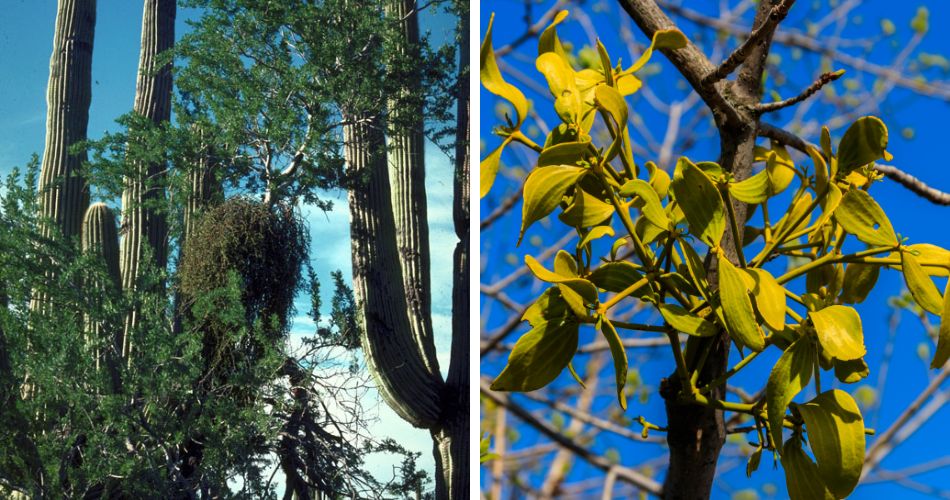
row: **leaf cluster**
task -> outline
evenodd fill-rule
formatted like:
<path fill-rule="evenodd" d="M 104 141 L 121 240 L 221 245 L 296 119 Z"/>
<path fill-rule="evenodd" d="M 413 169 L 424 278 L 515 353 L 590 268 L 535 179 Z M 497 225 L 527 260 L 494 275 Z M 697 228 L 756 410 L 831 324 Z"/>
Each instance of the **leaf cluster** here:
<path fill-rule="evenodd" d="M 533 224 L 555 213 L 560 223 L 577 231 L 577 244 L 557 252 L 550 268 L 528 254 L 524 261 L 535 278 L 550 285 L 523 314 L 531 329 L 514 344 L 507 364 L 491 385 L 493 390 L 532 391 L 550 384 L 566 368 L 580 382 L 572 366 L 581 328 L 590 325 L 602 334 L 612 353 L 619 405 L 625 409 L 629 363 L 624 345 L 627 330 L 664 332 L 672 348 L 679 391 L 671 396 L 681 402 L 745 414 L 753 419 L 758 440 L 749 464 L 749 475 L 756 469 L 763 450 L 772 450 L 784 465 L 792 498 L 845 497 L 855 488 L 863 467 L 866 429 L 859 408 L 847 391 L 822 391 L 821 373 L 831 371 L 842 384 L 854 383 L 869 375 L 861 318 L 853 305 L 866 299 L 882 268 L 901 271 L 915 303 L 942 320 L 934 368 L 942 367 L 950 354 L 950 289 L 941 295 L 932 279 L 950 272 L 950 251 L 927 244 L 910 244 L 899 236 L 870 192 L 882 176 L 872 168 L 876 161 L 889 160 L 887 127 L 876 117 L 863 117 L 852 123 L 834 148 L 828 128 L 823 129 L 820 146 L 811 146 L 797 159 L 780 143 L 756 146 L 754 159 L 759 171 L 741 180 L 715 163 L 679 158 L 671 175 L 651 162 L 634 160 L 627 124 L 631 113 L 624 98 L 642 88 L 636 74 L 656 49 L 684 47 L 686 38 L 676 30 L 658 31 L 642 57 L 627 69 L 612 61 L 605 47 L 598 42 L 599 66 L 575 70 L 555 28 L 568 14 L 562 10 L 539 37 L 536 67 L 549 87 L 560 122 L 539 146 L 520 131 L 530 105 L 521 90 L 505 81 L 494 58 L 491 21 L 481 48 L 482 82 L 487 90 L 510 103 L 516 114 L 494 130 L 503 142 L 481 162 L 481 195 L 488 193 L 496 176 L 502 151 L 513 143 L 536 151 L 538 160 L 524 182 L 520 240 Z M 718 389 L 770 347 L 782 352 L 758 398 L 748 404 L 717 399 Z M 719 378 L 700 383 L 699 376 L 715 339 L 724 336 L 734 343 L 743 359 Z M 629 323 L 619 317 L 619 306 L 634 301 L 650 307 L 660 324 Z M 762 226 L 742 223 L 735 213 L 741 203 L 748 207 L 749 216 L 760 210 Z M 813 381 L 817 396 L 806 403 L 793 401 Z M 601 145 L 591 130 L 597 120 L 610 133 Z M 803 451 L 806 437 L 816 461 Z M 620 221 L 621 233 L 616 235 L 613 220 Z"/>

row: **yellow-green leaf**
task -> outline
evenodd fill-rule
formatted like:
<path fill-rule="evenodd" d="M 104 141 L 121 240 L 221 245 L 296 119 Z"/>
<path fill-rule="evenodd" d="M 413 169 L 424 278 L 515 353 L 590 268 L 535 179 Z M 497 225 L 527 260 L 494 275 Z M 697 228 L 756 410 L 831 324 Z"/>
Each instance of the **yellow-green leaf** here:
<path fill-rule="evenodd" d="M 569 363 L 577 350 L 579 327 L 578 323 L 572 320 L 557 320 L 549 322 L 542 322 L 519 339 L 512 350 L 506 366 L 492 384 L 490 389 L 500 391 L 516 391 L 525 392 L 540 389 L 554 380 Z"/>
<path fill-rule="evenodd" d="M 607 203 L 581 189 L 575 189 L 574 197 L 572 202 L 559 217 L 562 222 L 569 226 L 580 228 L 592 227 L 603 224 L 611 217 L 615 210 L 612 204 Z"/>
<path fill-rule="evenodd" d="M 859 240 L 870 245 L 879 246 L 897 245 L 897 238 L 892 226 L 885 213 L 872 197 L 866 191 L 851 188 L 843 197 L 834 213 L 834 217 L 843 228 L 848 232 L 855 235 Z"/>
<path fill-rule="evenodd" d="M 618 293 L 643 279 L 643 275 L 640 271 L 639 267 L 627 261 L 617 261 L 603 264 L 594 270 L 588 275 L 588 279 L 599 288 L 609 292 Z M 650 287 L 644 287 L 645 290 Z"/>
<path fill-rule="evenodd" d="M 803 450 L 800 438 L 796 437 L 785 443 L 782 453 L 781 461 L 786 477 L 786 484 L 790 500 L 835 500 L 835 498 L 827 488 L 820 477 L 817 465 L 811 459 Z"/>
<path fill-rule="evenodd" d="M 697 290 L 702 294 L 703 298 L 709 301 L 710 297 L 705 269 L 703 261 L 693 247 L 682 240 L 679 240 L 679 245 L 682 252 L 689 276 Z"/>
<path fill-rule="evenodd" d="M 771 189 L 768 171 L 764 170 L 739 182 L 731 182 L 728 186 L 729 193 L 736 199 L 745 203 L 754 204 L 758 204 L 763 202 L 769 198 Z"/>
<path fill-rule="evenodd" d="M 931 365 L 932 369 L 941 368 L 950 356 L 950 281 L 948 281 L 944 294 L 941 322 L 939 327 L 937 344 L 935 353 Z"/>
<path fill-rule="evenodd" d="M 619 335 L 614 327 L 608 319 L 602 315 L 598 317 L 598 328 L 604 336 L 607 342 L 611 352 L 615 370 L 616 392 L 617 390 L 618 399 L 622 409 L 626 410 L 627 406 L 626 398 L 624 392 L 624 388 L 627 378 L 628 362 L 625 350 Z"/>
<path fill-rule="evenodd" d="M 541 167 L 553 165 L 562 165 L 575 166 L 580 162 L 585 160 L 590 153 L 590 138 L 589 136 L 580 141 L 560 143 L 548 146 L 543 149 L 538 158 L 537 166 Z"/>
<path fill-rule="evenodd" d="M 480 162 L 480 197 L 486 196 L 493 184 L 499 168 L 501 154 L 504 149 L 511 141 L 511 137 L 506 137 L 499 146 L 488 155 L 485 159 Z"/>
<path fill-rule="evenodd" d="M 578 273 L 577 263 L 572 255 L 568 252 L 564 250 L 559 250 L 556 254 L 554 260 L 554 272 L 560 276 L 577 277 Z"/>
<path fill-rule="evenodd" d="M 615 88 L 605 85 L 599 85 L 594 88 L 595 101 L 599 107 L 608 113 L 621 128 L 625 127 L 628 119 L 628 107 L 622 96 L 619 94 Z"/>
<path fill-rule="evenodd" d="M 950 251 L 942 248 L 935 245 L 923 243 L 924 244 L 917 244 L 902 246 L 905 251 L 910 251 L 915 254 L 918 262 L 924 270 L 929 276 L 947 277 L 950 269 Z M 890 264 L 889 267 L 898 270 L 902 270 L 901 264 Z M 897 252 L 893 252 L 888 257 L 901 259 Z"/>
<path fill-rule="evenodd" d="M 520 127 L 527 114 L 527 100 L 519 89 L 505 81 L 500 72 L 497 65 L 492 45 L 492 30 L 494 14 L 492 14 L 480 51 L 480 77 L 482 85 L 491 93 L 503 98 L 512 104 L 517 114 L 516 128 Z"/>
<path fill-rule="evenodd" d="M 566 57 L 566 54 L 559 40 L 556 30 L 556 26 L 569 16 L 569 11 L 565 10 L 560 10 L 554 17 L 551 23 L 539 36 L 538 51 L 539 56 L 548 52 L 553 52 L 562 57 Z"/>
<path fill-rule="evenodd" d="M 671 181 L 669 174 L 664 170 L 660 169 L 650 162 L 647 162 L 647 166 L 650 171 L 650 184 L 653 188 L 661 200 L 667 196 Z M 654 165 L 652 169 L 650 169 L 650 165 Z"/>
<path fill-rule="evenodd" d="M 875 285 L 879 275 L 880 269 L 878 265 L 855 262 L 847 265 L 844 276 L 841 297 L 842 302 L 847 303 L 855 304 L 863 302 Z"/>
<path fill-rule="evenodd" d="M 767 326 L 773 331 L 783 331 L 785 324 L 786 304 L 787 300 L 784 289 L 768 271 L 760 268 L 743 269 L 754 281 L 752 292 L 755 298 L 756 308 Z"/>
<path fill-rule="evenodd" d="M 865 448 L 865 433 L 863 418 L 857 405 L 848 393 L 838 390 L 830 390 L 819 395 L 809 402 L 797 407 L 804 421 L 811 448 L 816 458 L 819 474 L 829 491 L 838 498 L 844 498 L 849 495 L 857 484 L 864 464 Z"/>
<path fill-rule="evenodd" d="M 581 113 L 581 98 L 575 82 L 575 74 L 565 58 L 553 52 L 547 52 L 538 56 L 536 63 L 536 67 L 546 78 L 550 90 L 555 99 L 555 110 L 560 118 L 567 124 L 578 124 Z"/>
<path fill-rule="evenodd" d="M 636 72 L 644 66 L 651 58 L 654 50 L 671 49 L 677 49 L 685 47 L 688 41 L 683 33 L 675 29 L 667 29 L 665 30 L 659 30 L 654 33 L 651 44 L 631 67 L 623 72 L 625 74 Z"/>
<path fill-rule="evenodd" d="M 891 159 L 886 149 L 888 142 L 888 132 L 886 126 L 878 117 L 867 116 L 858 119 L 849 127 L 843 136 L 839 145 L 837 157 L 838 161 L 838 173 L 843 176 L 858 168 L 883 158 Z"/>
<path fill-rule="evenodd" d="M 684 213 L 691 233 L 712 247 L 718 247 L 723 235 L 725 227 L 725 218 L 723 201 L 718 189 L 704 172 L 687 158 L 683 157 L 678 160 L 672 184 L 672 189 L 678 203 Z"/>
<path fill-rule="evenodd" d="M 801 337 L 790 345 L 784 352 L 772 369 L 766 385 L 767 414 L 770 434 L 773 443 L 778 450 L 782 441 L 783 421 L 789 404 L 811 380 L 816 356 L 814 346 L 807 337 Z"/>
<path fill-rule="evenodd" d="M 756 320 L 744 274 L 727 259 L 720 254 L 719 262 L 720 282 L 720 299 L 722 306 L 723 320 L 732 338 L 741 346 L 745 346 L 756 352 L 762 351 L 765 347 L 765 341 L 764 334 Z"/>
<path fill-rule="evenodd" d="M 577 246 L 578 249 L 586 247 L 590 243 L 605 236 L 614 236 L 615 232 L 611 226 L 595 226 L 588 231 L 580 241 Z"/>
<path fill-rule="evenodd" d="M 817 311 L 811 311 L 807 314 L 814 326 L 821 346 L 829 355 L 840 360 L 852 360 L 861 358 L 867 353 L 863 341 L 863 332 L 861 319 L 856 310 L 852 307 L 840 305 L 832 305 Z"/>
<path fill-rule="evenodd" d="M 577 183 L 579 179 L 587 170 L 581 167 L 560 165 L 537 168 L 530 173 L 524 185 L 524 197 L 522 225 L 519 237 L 519 243 L 528 227 L 535 222 L 545 217 L 553 211 L 561 201 L 567 190 Z"/>
<path fill-rule="evenodd" d="M 770 195 L 773 196 L 783 192 L 790 184 L 795 177 L 796 168 L 793 161 L 787 150 L 781 146 L 776 146 L 768 157 L 767 162 L 766 171 L 769 177 L 770 189 Z"/>
<path fill-rule="evenodd" d="M 665 321 L 674 329 L 692 336 L 703 337 L 713 336 L 717 333 L 717 329 L 715 325 L 707 321 L 692 313 L 684 308 L 674 304 L 660 303 L 658 308 Z"/>
<path fill-rule="evenodd" d="M 558 287 L 551 287 L 546 290 L 542 294 L 533 304 L 526 309 L 521 319 L 523 321 L 528 321 L 532 327 L 536 327 L 545 322 L 566 318 L 568 311 L 568 305 L 564 300 Z"/>
<path fill-rule="evenodd" d="M 525 262 L 532 274 L 540 280 L 545 282 L 563 285 L 580 296 L 585 302 L 585 304 L 596 304 L 599 302 L 596 287 L 588 280 L 581 278 L 566 276 L 545 269 L 533 256 L 525 255 Z M 562 287 L 562 294 L 564 290 Z"/>
<path fill-rule="evenodd" d="M 619 192 L 621 196 L 628 197 L 636 196 L 638 199 L 633 203 L 641 209 L 644 217 L 650 222 L 659 228 L 665 230 L 669 228 L 670 222 L 656 192 L 651 185 L 644 181 L 639 179 L 635 179 L 625 183 L 621 188 Z"/>
<path fill-rule="evenodd" d="M 834 184 L 828 184 L 828 190 L 822 198 L 819 204 L 822 210 L 822 214 L 816 219 L 815 228 L 812 234 L 817 234 L 824 229 L 823 227 L 830 219 L 839 205 L 843 196 L 839 187 Z"/>
<path fill-rule="evenodd" d="M 902 271 L 908 288 L 916 303 L 925 310 L 933 314 L 940 315 L 943 309 L 943 299 L 933 282 L 923 269 L 914 255 L 907 251 L 901 251 Z"/>
<path fill-rule="evenodd" d="M 858 382 L 869 375 L 869 367 L 863 359 L 844 361 L 835 359 L 833 362 L 836 378 L 844 383 L 850 384 Z"/>

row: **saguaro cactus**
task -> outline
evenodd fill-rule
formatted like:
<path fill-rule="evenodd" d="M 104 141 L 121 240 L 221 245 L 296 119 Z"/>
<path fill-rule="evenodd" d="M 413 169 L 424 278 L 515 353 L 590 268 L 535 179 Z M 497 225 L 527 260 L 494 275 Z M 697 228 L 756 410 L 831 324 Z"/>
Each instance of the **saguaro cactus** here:
<path fill-rule="evenodd" d="M 112 362 L 114 354 L 121 350 L 119 324 L 104 317 L 102 309 L 102 297 L 110 293 L 114 294 L 121 290 L 121 280 L 119 266 L 119 250 L 115 216 L 112 210 L 103 203 L 95 203 L 90 206 L 84 217 L 81 237 L 83 253 L 102 262 L 108 275 L 106 280 L 94 279 L 83 284 L 91 300 L 96 301 L 95 314 L 86 313 L 84 322 L 87 341 L 100 345 L 105 338 L 113 345 L 112 350 L 104 353 L 97 348 L 96 353 L 96 366 L 98 370 L 104 361 L 108 364 L 116 384 L 118 375 Z"/>
<path fill-rule="evenodd" d="M 426 363 L 426 353 L 435 351 L 433 338 L 423 339 L 415 335 L 410 325 L 412 312 L 408 307 L 397 246 L 396 228 L 405 227 L 412 231 L 419 231 L 407 215 L 395 216 L 382 132 L 374 121 L 359 115 L 344 118 L 344 152 L 348 168 L 355 178 L 366 180 L 350 187 L 348 196 L 351 219 L 351 239 L 354 293 L 359 309 L 361 341 L 368 365 L 387 404 L 402 418 L 416 427 L 428 429 L 433 436 L 436 465 L 436 496 L 440 499 L 468 499 L 468 408 L 466 396 L 468 383 L 467 266 L 468 240 L 465 236 L 456 252 L 456 278 L 453 296 L 453 349 L 448 382 L 443 380 L 434 363 Z M 464 210 L 456 205 L 457 222 L 467 220 Z M 429 254 L 429 247 L 416 248 L 412 251 Z M 467 234 L 467 230 L 457 226 L 457 231 Z M 457 182 L 467 182 L 463 174 Z M 414 196 L 425 196 L 424 190 Z M 468 200 L 455 200 L 463 205 Z M 457 186 L 457 193 L 465 191 Z"/>
<path fill-rule="evenodd" d="M 121 261 L 120 265 L 123 290 L 137 290 L 144 262 L 143 257 L 146 248 L 150 248 L 156 268 L 165 268 L 167 257 L 167 224 L 164 213 L 154 205 L 165 198 L 164 189 L 155 185 L 160 184 L 166 166 L 161 163 L 142 164 L 136 161 L 131 168 L 132 172 L 126 179 L 122 198 L 123 212 L 123 225 L 127 230 L 121 246 Z M 170 119 L 172 82 L 171 63 L 160 65 L 159 58 L 161 54 L 171 48 L 174 42 L 174 27 L 176 12 L 176 0 L 144 0 L 141 46 L 134 111 L 157 125 Z M 123 342 L 123 356 L 129 356 L 130 342 L 129 335 L 138 321 L 138 311 L 134 308 L 128 314 Z"/>
<path fill-rule="evenodd" d="M 392 202 L 396 223 L 396 241 L 409 313 L 410 328 L 418 346 L 423 347 L 422 358 L 430 371 L 438 371 L 438 364 L 432 339 L 429 246 L 429 237 L 425 188 L 424 133 L 423 111 L 421 106 L 403 102 L 404 98 L 419 94 L 416 75 L 405 74 L 401 80 L 405 82 L 400 98 L 392 102 L 390 114 L 391 122 L 388 134 L 389 148 L 388 161 L 392 183 Z M 419 37 L 418 19 L 415 0 L 390 0 L 386 5 L 388 15 L 399 21 L 400 33 L 394 40 L 396 57 L 412 59 L 418 51 Z"/>
<path fill-rule="evenodd" d="M 69 238 L 79 234 L 82 218 L 89 201 L 88 187 L 80 174 L 80 168 L 86 157 L 85 152 L 70 154 L 69 147 L 86 138 L 91 91 L 91 70 L 96 12 L 96 0 L 60 0 L 58 4 L 47 94 L 47 131 L 39 186 L 41 215 L 53 222 L 64 237 Z M 52 227 L 46 227 L 43 233 L 50 235 Z"/>

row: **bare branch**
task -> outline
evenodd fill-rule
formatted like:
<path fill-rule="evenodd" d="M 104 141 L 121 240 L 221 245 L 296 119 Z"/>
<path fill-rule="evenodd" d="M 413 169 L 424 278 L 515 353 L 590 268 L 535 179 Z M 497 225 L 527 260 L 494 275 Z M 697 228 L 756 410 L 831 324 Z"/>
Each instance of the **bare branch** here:
<path fill-rule="evenodd" d="M 950 194 L 931 187 L 915 177 L 893 166 L 885 165 L 875 165 L 874 169 L 884 174 L 889 178 L 899 183 L 914 193 L 935 204 L 947 206 L 950 205 Z"/>
<path fill-rule="evenodd" d="M 703 99 L 717 117 L 717 121 L 721 120 L 733 123 L 738 123 L 742 121 L 738 111 L 722 94 L 715 86 L 706 86 L 701 83 L 704 76 L 715 70 L 714 66 L 699 49 L 691 42 L 687 42 L 686 46 L 680 49 L 660 49 L 664 54 Z M 678 29 L 671 19 L 662 11 L 654 0 L 620 0 L 620 5 L 634 21 L 645 35 L 652 37 L 658 30 Z"/>
<path fill-rule="evenodd" d="M 724 79 L 748 59 L 754 49 L 770 41 L 780 22 L 784 20 L 795 0 L 783 0 L 780 4 L 774 6 L 762 24 L 751 32 L 748 38 L 727 57 L 718 67 L 703 78 L 701 84 L 705 86 L 710 86 L 719 81 Z"/>
<path fill-rule="evenodd" d="M 755 109 L 759 114 L 777 111 L 797 104 L 807 99 L 816 93 L 826 85 L 838 79 L 844 74 L 844 70 L 840 70 L 833 72 L 825 72 L 814 82 L 801 93 L 795 97 L 775 102 L 758 104 Z"/>
<path fill-rule="evenodd" d="M 865 456 L 865 464 L 862 474 L 862 479 L 878 466 L 883 459 L 900 441 L 892 442 L 897 434 L 910 421 L 912 417 L 920 411 L 923 405 L 931 396 L 935 394 L 942 384 L 950 375 L 950 364 L 946 364 L 937 376 L 932 379 L 930 383 L 901 414 L 895 421 L 869 448 Z M 944 392 L 942 402 L 946 402 L 947 396 Z"/>
<path fill-rule="evenodd" d="M 540 420 L 524 408 L 512 401 L 508 395 L 492 391 L 483 379 L 480 385 L 481 393 L 496 404 L 506 407 L 513 414 L 539 432 L 597 468 L 606 472 L 613 468 L 619 478 L 647 492 L 662 497 L 662 486 L 653 479 L 635 470 L 615 465 L 604 457 L 596 454 L 585 446 L 562 434 L 555 428 L 546 422 Z"/>

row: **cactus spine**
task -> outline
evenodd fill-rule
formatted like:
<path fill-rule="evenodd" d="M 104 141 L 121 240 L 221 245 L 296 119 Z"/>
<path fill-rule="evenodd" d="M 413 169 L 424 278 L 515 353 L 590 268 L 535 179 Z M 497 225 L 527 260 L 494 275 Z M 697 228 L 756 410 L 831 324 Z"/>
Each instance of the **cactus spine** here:
<path fill-rule="evenodd" d="M 143 164 L 136 162 L 131 166 L 132 174 L 126 178 L 122 199 L 123 211 L 123 222 L 126 232 L 122 242 L 120 267 L 123 290 L 133 291 L 139 288 L 138 283 L 142 273 L 146 248 L 150 249 L 155 266 L 159 269 L 164 269 L 167 259 L 167 223 L 161 207 L 155 207 L 156 203 L 161 205 L 165 198 L 164 189 L 160 187 L 165 167 L 162 163 Z M 141 45 L 134 111 L 157 125 L 170 120 L 172 77 L 170 63 L 160 66 L 157 58 L 173 46 L 176 9 L 175 0 L 145 0 L 143 12 Z M 131 347 L 130 335 L 138 322 L 139 309 L 133 307 L 126 319 L 122 345 L 122 356 L 128 357 Z"/>
<path fill-rule="evenodd" d="M 95 278 L 84 283 L 84 287 L 93 303 L 96 315 L 85 314 L 84 322 L 87 341 L 99 346 L 103 340 L 108 340 L 113 347 L 105 353 L 96 348 L 96 367 L 98 370 L 103 362 L 109 364 L 114 379 L 118 378 L 111 361 L 113 356 L 121 350 L 121 338 L 117 322 L 105 318 L 102 310 L 103 298 L 108 295 L 117 296 L 121 289 L 121 279 L 119 267 L 119 250 L 115 216 L 112 210 L 103 203 L 94 203 L 87 209 L 83 222 L 81 242 L 84 255 L 103 263 L 108 277 L 104 280 Z"/>

